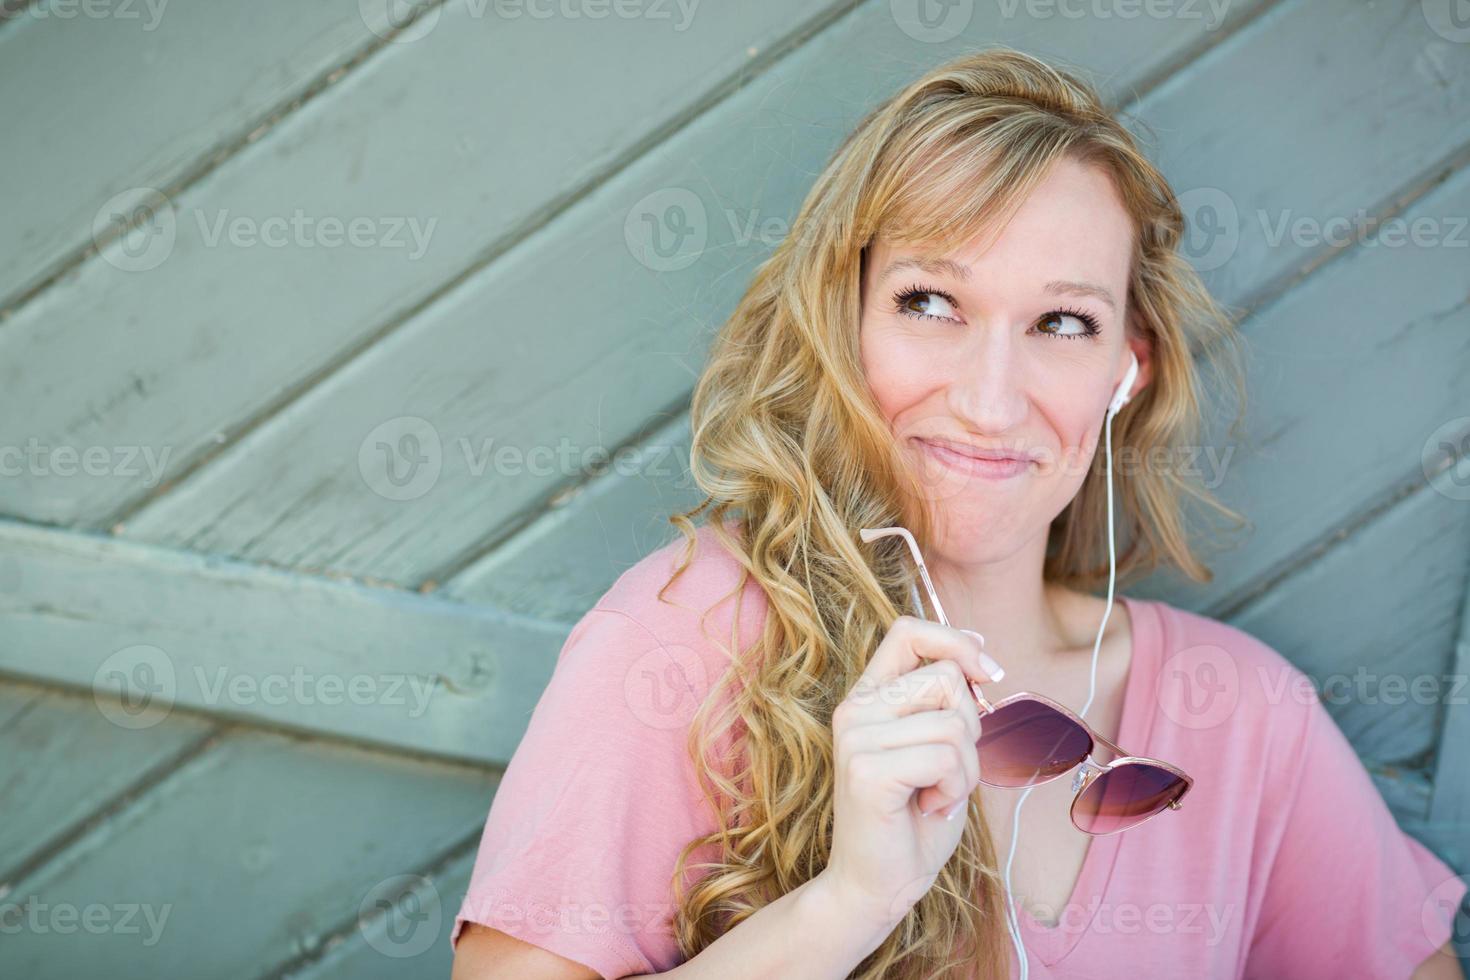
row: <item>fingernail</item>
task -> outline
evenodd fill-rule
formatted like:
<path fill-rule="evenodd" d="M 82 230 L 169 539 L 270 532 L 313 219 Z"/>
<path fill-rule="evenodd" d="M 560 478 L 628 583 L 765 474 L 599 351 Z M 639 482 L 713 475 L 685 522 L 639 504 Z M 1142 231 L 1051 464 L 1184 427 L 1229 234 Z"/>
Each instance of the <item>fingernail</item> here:
<path fill-rule="evenodd" d="M 962 798 L 946 811 L 945 820 L 953 820 L 957 814 L 961 812 L 966 806 L 968 802 L 968 798 Z"/>
<path fill-rule="evenodd" d="M 991 657 L 983 649 L 984 638 L 975 631 L 967 629 L 960 630 L 975 638 L 982 648 L 978 655 L 981 668 L 993 681 L 1000 681 L 1004 676 L 1004 669 Z"/>

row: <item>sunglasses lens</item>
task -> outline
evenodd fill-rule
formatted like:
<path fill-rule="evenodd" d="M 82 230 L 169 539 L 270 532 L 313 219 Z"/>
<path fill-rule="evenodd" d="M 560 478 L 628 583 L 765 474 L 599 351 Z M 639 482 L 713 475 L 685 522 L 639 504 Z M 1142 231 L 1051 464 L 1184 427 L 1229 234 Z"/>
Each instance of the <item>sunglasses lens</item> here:
<path fill-rule="evenodd" d="M 1181 794 L 1185 787 L 1184 780 L 1168 770 L 1147 763 L 1124 763 L 1105 772 L 1089 783 L 1074 803 L 1072 813 L 1075 824 L 1085 832 L 1093 834 L 1108 834 L 1134 826 L 1158 813 Z"/>
<path fill-rule="evenodd" d="M 1022 700 L 1011 703 L 983 716 L 981 723 L 982 732 L 977 744 L 981 780 L 991 785 L 1006 787 L 1022 787 L 1053 778 L 1073 768 L 1086 758 L 1091 749 L 1091 739 L 1086 730 L 1064 714 L 1038 701 Z"/>

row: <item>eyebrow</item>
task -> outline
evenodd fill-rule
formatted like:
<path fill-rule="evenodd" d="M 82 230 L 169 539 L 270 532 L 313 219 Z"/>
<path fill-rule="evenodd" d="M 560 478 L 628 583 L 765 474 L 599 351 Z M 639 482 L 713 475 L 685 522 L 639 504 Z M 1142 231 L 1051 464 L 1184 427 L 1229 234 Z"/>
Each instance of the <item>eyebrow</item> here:
<path fill-rule="evenodd" d="M 948 275 L 962 282 L 970 281 L 970 271 L 968 267 L 947 258 L 928 259 L 917 257 L 904 257 L 893 260 L 883 272 L 884 279 L 904 269 L 917 269 L 932 275 Z M 1104 302 L 1116 312 L 1117 304 L 1110 290 L 1100 285 L 1086 281 L 1052 280 L 1044 286 L 1043 291 L 1055 294 L 1069 294 L 1090 296 Z"/>

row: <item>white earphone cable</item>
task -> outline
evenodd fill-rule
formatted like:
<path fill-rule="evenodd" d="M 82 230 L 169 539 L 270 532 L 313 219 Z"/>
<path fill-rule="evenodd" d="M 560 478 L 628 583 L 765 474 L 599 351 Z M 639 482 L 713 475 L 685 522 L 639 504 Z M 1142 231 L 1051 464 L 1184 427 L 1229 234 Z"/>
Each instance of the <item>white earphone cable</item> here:
<path fill-rule="evenodd" d="M 1109 410 L 1105 425 L 1105 476 L 1107 511 L 1107 535 L 1109 559 L 1109 575 L 1105 611 L 1095 639 L 1092 656 L 1088 699 L 1077 715 L 1084 717 L 1093 700 L 1095 694 L 1097 665 L 1102 638 L 1113 607 L 1116 573 L 1116 560 L 1113 513 L 1111 428 L 1115 412 Z M 1026 788 L 1018 800 L 1013 817 L 1013 831 L 1005 869 L 1005 885 L 1007 897 L 1007 920 L 1013 944 L 1016 950 L 1020 969 L 1019 980 L 1028 980 L 1029 966 L 1025 948 L 1021 938 L 1015 900 L 1011 883 L 1011 870 L 1019 834 L 1019 816 L 1022 807 L 1034 788 L 1034 784 Z"/>

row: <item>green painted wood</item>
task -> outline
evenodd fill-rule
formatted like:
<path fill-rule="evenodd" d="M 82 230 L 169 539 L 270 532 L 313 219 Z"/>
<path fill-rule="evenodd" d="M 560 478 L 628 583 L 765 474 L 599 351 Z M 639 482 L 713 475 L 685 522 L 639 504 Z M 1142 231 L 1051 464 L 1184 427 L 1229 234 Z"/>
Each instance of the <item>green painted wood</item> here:
<path fill-rule="evenodd" d="M 803 0 L 779 5 L 707 4 L 684 28 L 674 19 L 499 17 L 497 4 L 455 2 L 409 42 L 390 45 L 175 198 L 156 224 L 158 251 L 129 256 L 119 242 L 17 313 L 0 332 L 0 446 L 42 446 L 109 455 L 86 471 L 74 461 L 23 468 L 0 484 L 0 512 L 45 523 L 100 526 L 281 405 L 525 232 L 588 183 L 596 183 L 740 73 L 756 52 L 787 35 L 833 0 Z M 541 331 L 525 330 L 499 348 L 499 364 L 514 363 L 527 346 L 540 346 Z M 53 379 L 73 376 L 78 364 L 88 365 L 84 397 Z M 577 66 L 605 65 L 615 50 L 617 70 L 579 76 Z M 363 431 L 337 460 L 354 467 Z M 124 466 L 129 446 L 158 465 Z M 495 386 L 496 380 L 465 375 L 460 387 Z M 284 481 L 300 466 L 270 465 Z M 248 511 L 260 508 L 247 496 L 231 506 Z"/>
<path fill-rule="evenodd" d="M 1368 244 L 1331 261 L 1280 300 L 1259 311 L 1243 325 L 1252 351 L 1249 402 L 1242 439 L 1231 439 L 1220 416 L 1212 419 L 1196 464 L 1206 481 L 1219 483 L 1218 496 L 1251 519 L 1254 529 L 1235 537 L 1235 547 L 1209 556 L 1216 580 L 1201 587 L 1164 572 L 1141 584 L 1137 591 L 1196 608 L 1227 609 L 1258 588 L 1259 583 L 1395 489 L 1424 476 L 1425 461 L 1470 413 L 1470 245 L 1423 247 Z M 1463 169 L 1402 213 L 1405 223 L 1427 222 L 1470 242 L 1463 216 L 1470 215 L 1470 170 Z"/>
<path fill-rule="evenodd" d="M 639 456 L 629 456 L 625 469 L 611 468 L 556 503 L 545 513 L 455 577 L 444 592 L 462 601 L 481 602 L 542 619 L 573 623 L 606 592 L 618 575 L 678 535 L 667 515 L 695 507 L 702 497 L 689 475 L 690 435 L 687 415 L 683 415 L 638 446 Z"/>
<path fill-rule="evenodd" d="M 1435 430 L 1470 405 L 1470 351 L 1465 300 L 1470 288 L 1463 246 L 1423 248 L 1371 244 L 1341 256 L 1242 325 L 1253 349 L 1250 407 L 1242 440 L 1228 440 L 1218 416 L 1193 465 L 1257 526 L 1236 550 L 1211 556 L 1217 579 L 1203 588 L 1168 575 L 1155 576 L 1133 590 L 1190 608 L 1226 608 L 1387 490 L 1413 474 Z M 1224 79 L 1251 58 L 1244 45 L 1230 45 L 1168 84 L 1135 111 L 1146 122 L 1158 114 L 1179 121 L 1160 142 L 1199 147 L 1206 156 L 1239 142 L 1209 135 L 1220 116 L 1192 118 L 1186 106 L 1214 98 Z M 538 609 L 570 608 L 595 585 L 574 577 L 563 601 L 545 592 L 522 599 L 496 573 L 530 560 L 516 538 L 469 571 L 465 594 L 494 596 L 511 604 L 522 601 Z M 1426 221 L 1442 240 L 1465 241 L 1458 217 L 1470 213 L 1470 174 L 1460 169 L 1443 186 L 1416 201 L 1400 215 L 1406 229 Z M 1247 265 L 1262 271 L 1260 279 L 1224 283 L 1226 302 L 1241 302 L 1285 271 L 1261 236 L 1238 245 Z M 587 533 L 574 512 L 581 507 L 602 508 L 601 500 L 575 498 L 553 513 L 552 523 L 569 527 L 558 548 L 568 556 L 579 554 Z M 1279 171 L 1235 161 L 1237 179 L 1258 178 L 1262 189 L 1250 197 L 1261 200 L 1281 183 Z M 1295 209 L 1302 185 L 1296 182 L 1273 199 L 1272 221 Z M 1279 21 L 1265 18 L 1250 29 L 1267 44 Z M 1365 185 L 1358 189 L 1365 201 L 1391 196 L 1390 191 Z M 599 563 L 598 570 L 609 584 L 622 568 Z M 1323 392 L 1343 392 L 1328 412 L 1322 409 Z M 1331 113 L 1316 120 L 1316 125 L 1353 122 Z M 1274 17 L 1299 20 L 1301 11 L 1283 7 Z M 1352 397 L 1374 386 L 1389 397 Z M 1264 112 L 1255 117 L 1268 127 L 1277 114 Z M 571 557 L 546 560 L 552 566 L 571 566 Z M 1190 173 L 1170 175 L 1187 186 Z M 1273 128 L 1269 140 L 1288 138 Z M 1334 132 L 1329 144 L 1347 138 Z"/>
<path fill-rule="evenodd" d="M 1435 760 L 1433 793 L 1427 817 L 1434 831 L 1453 844 L 1456 867 L 1470 870 L 1470 705 L 1470 690 L 1461 690 L 1462 697 L 1445 707 L 1441 714 L 1437 756 Z M 1470 677 L 1470 588 L 1461 601 L 1460 624 L 1450 675 L 1457 680 Z M 1470 455 L 1461 458 L 1453 475 L 1449 478 L 1458 490 L 1470 486 Z"/>
<path fill-rule="evenodd" d="M 169 716 L 174 706 L 396 747 L 488 762 L 509 759 L 566 636 L 566 627 L 416 594 L 318 579 L 94 536 L 0 522 L 0 545 L 23 569 L 17 589 L 0 594 L 6 641 L 0 648 L 0 672 L 82 688 L 117 706 L 116 722 L 123 727 L 147 727 Z M 118 694 L 126 690 L 132 710 L 123 710 Z"/>
<path fill-rule="evenodd" d="M 465 849 L 464 828 L 483 816 L 495 779 L 474 768 L 385 756 L 276 735 L 242 734 L 176 771 L 150 793 L 83 838 L 30 878 L 15 882 L 4 902 L 27 903 L 26 926 L 0 943 L 0 976 L 32 978 L 102 976 L 125 978 L 258 976 L 316 950 L 320 943 L 399 878 Z M 65 908 L 108 925 L 106 930 L 63 932 Z"/>
<path fill-rule="evenodd" d="M 108 16 L 86 16 L 81 5 L 43 4 L 0 34 L 0 91 L 28 93 L 7 105 L 4 142 L 0 142 L 0 168 L 14 179 L 5 198 L 6 228 L 0 236 L 0 310 L 69 256 L 92 243 L 97 214 L 129 213 L 145 188 L 167 188 L 224 144 L 242 139 L 272 111 L 388 30 L 387 4 L 300 4 L 285 0 L 249 4 L 215 3 L 91 5 Z M 57 67 L 65 65 L 66 84 L 57 84 Z"/>
<path fill-rule="evenodd" d="M 192 745 L 211 727 L 205 721 L 179 714 L 145 730 L 123 730 L 109 721 L 90 697 L 68 694 L 28 684 L 4 683 L 0 685 L 0 815 L 0 890 L 30 854 L 49 848 L 59 835 L 68 833 L 155 768 L 168 763 Z"/>
<path fill-rule="evenodd" d="M 182 487 L 162 497 L 128 523 L 129 536 L 289 564 L 301 562 L 408 583 L 440 577 L 579 476 L 577 462 L 598 449 L 612 451 L 685 401 L 710 336 L 775 240 L 769 236 L 795 209 L 834 144 L 872 101 L 921 68 L 986 41 L 1034 44 L 1040 27 L 1023 15 L 1009 19 L 999 9 L 978 5 L 967 33 L 947 44 L 925 44 L 899 30 L 887 2 L 872 2 L 835 24 L 572 208 L 240 443 Z M 1046 54 L 1086 61 L 1117 99 L 1211 38 L 1199 21 L 1179 19 L 1107 20 L 1054 19 L 1045 21 Z M 707 239 L 693 262 L 674 269 L 637 245 L 647 225 L 665 205 L 685 207 Z M 395 462 L 407 474 L 408 455 L 424 461 L 411 500 L 386 492 L 385 456 L 373 455 L 370 474 L 358 466 L 364 443 L 407 449 Z M 509 465 L 498 465 L 494 450 L 508 448 Z M 1242 4 L 1230 16 L 1246 17 L 1253 7 Z M 567 287 L 568 268 L 576 268 L 576 288 Z"/>
<path fill-rule="evenodd" d="M 1443 474 L 1332 547 L 1325 555 L 1274 586 L 1231 622 L 1273 646 L 1315 680 L 1325 704 L 1360 755 L 1379 763 L 1413 763 L 1436 745 L 1442 704 L 1457 694 L 1462 701 L 1470 697 L 1470 690 L 1454 690 L 1451 658 L 1460 624 L 1460 607 L 1470 573 L 1470 514 L 1463 501 L 1442 493 L 1448 474 Z"/>
<path fill-rule="evenodd" d="M 353 923 L 326 955 L 282 974 L 290 980 L 399 980 L 405 976 L 447 978 L 452 970 L 452 951 L 447 938 L 467 889 L 473 868 L 475 852 L 470 850 L 441 870 L 418 875 L 409 885 L 408 897 L 390 904 L 379 916 Z"/>

